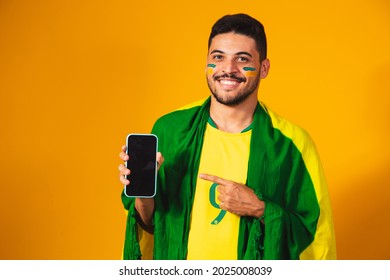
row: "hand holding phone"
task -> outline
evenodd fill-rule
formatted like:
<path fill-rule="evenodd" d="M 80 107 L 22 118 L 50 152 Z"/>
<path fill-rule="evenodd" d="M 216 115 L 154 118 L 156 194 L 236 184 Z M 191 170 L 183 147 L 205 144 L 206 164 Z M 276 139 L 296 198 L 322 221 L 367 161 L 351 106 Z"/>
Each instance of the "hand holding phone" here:
<path fill-rule="evenodd" d="M 157 161 L 156 156 L 158 148 L 158 140 L 156 135 L 150 134 L 128 134 L 126 142 L 127 149 L 126 153 L 129 155 L 129 159 L 126 163 L 126 167 L 130 170 L 130 174 L 126 175 L 126 179 L 130 181 L 130 185 L 125 185 L 124 190 L 125 195 L 131 197 L 154 197 L 156 193 L 157 165 Z"/>

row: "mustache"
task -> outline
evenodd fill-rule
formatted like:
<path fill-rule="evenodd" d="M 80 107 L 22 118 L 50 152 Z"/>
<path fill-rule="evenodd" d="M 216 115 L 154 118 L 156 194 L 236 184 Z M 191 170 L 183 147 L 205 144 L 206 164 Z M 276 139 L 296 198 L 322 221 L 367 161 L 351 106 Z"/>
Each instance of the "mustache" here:
<path fill-rule="evenodd" d="M 238 75 L 233 74 L 229 74 L 225 73 L 225 74 L 220 75 L 216 75 L 212 78 L 215 80 L 218 80 L 222 78 L 227 78 L 237 80 L 239 82 L 245 82 L 246 80 L 246 78 L 237 76 Z"/>

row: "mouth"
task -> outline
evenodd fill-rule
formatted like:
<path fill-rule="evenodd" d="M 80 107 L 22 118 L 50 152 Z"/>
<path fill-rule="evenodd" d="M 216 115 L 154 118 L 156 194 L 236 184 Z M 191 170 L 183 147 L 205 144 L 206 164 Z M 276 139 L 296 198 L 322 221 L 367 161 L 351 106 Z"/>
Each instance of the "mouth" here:
<path fill-rule="evenodd" d="M 214 79 L 216 81 L 224 88 L 228 89 L 232 89 L 236 87 L 241 83 L 245 82 L 246 80 L 245 78 L 239 77 L 233 74 L 231 75 L 224 74 L 224 75 L 215 76 Z"/>
<path fill-rule="evenodd" d="M 237 80 L 233 80 L 219 79 L 221 80 L 217 80 L 223 85 L 233 86 L 239 83 Z"/>

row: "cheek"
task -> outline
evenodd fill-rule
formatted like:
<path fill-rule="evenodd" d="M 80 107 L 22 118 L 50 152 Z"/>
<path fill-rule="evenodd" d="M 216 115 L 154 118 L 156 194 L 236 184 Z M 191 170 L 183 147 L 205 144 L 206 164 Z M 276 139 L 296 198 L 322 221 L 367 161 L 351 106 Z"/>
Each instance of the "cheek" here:
<path fill-rule="evenodd" d="M 215 69 L 216 65 L 214 64 L 207 64 L 207 74 L 211 75 L 214 74 Z"/>
<path fill-rule="evenodd" d="M 258 75 L 258 72 L 256 71 L 247 71 L 249 72 L 245 72 L 245 76 L 250 77 L 254 77 Z"/>
<path fill-rule="evenodd" d="M 257 76 L 258 72 L 256 68 L 250 67 L 245 67 L 243 68 L 244 72 L 244 75 L 248 77 L 250 77 Z"/>

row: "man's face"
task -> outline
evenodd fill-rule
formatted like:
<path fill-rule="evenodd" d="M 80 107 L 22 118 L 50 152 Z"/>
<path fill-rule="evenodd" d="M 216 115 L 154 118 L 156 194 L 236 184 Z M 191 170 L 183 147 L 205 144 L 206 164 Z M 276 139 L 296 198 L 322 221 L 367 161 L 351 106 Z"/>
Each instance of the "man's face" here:
<path fill-rule="evenodd" d="M 231 106 L 239 104 L 246 100 L 249 96 L 256 95 L 257 100 L 257 92 L 261 76 L 261 67 L 259 53 L 256 48 L 255 40 L 247 36 L 230 32 L 231 33 L 219 34 L 213 38 L 209 50 L 207 61 L 207 80 L 209 88 L 216 100 L 223 104 Z"/>

